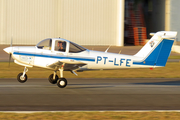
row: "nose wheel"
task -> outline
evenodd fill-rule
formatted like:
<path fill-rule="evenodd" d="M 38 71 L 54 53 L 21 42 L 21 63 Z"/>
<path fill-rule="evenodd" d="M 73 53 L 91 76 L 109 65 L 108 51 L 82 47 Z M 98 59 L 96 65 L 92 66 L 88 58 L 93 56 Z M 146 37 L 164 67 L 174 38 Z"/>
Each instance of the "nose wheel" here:
<path fill-rule="evenodd" d="M 17 76 L 17 80 L 21 83 L 23 83 L 27 81 L 27 77 L 26 73 L 23 77 L 23 73 L 19 73 Z"/>
<path fill-rule="evenodd" d="M 60 78 L 59 80 L 58 78 L 57 85 L 58 87 L 62 88 L 66 87 L 67 83 L 67 80 L 64 78 Z"/>
<path fill-rule="evenodd" d="M 28 77 L 27 77 L 26 73 L 28 70 L 25 66 L 23 73 L 19 73 L 17 76 L 17 80 L 21 83 L 22 83 L 26 82 Z"/>

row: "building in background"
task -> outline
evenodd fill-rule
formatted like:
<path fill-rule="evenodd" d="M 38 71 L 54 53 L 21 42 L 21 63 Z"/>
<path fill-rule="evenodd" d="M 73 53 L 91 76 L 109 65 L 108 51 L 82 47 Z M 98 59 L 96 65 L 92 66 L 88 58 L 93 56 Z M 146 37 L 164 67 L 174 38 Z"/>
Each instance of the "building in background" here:
<path fill-rule="evenodd" d="M 13 44 L 36 44 L 43 39 L 53 37 L 59 37 L 67 39 L 82 45 L 108 45 L 123 46 L 124 40 L 124 8 L 124 0 L 0 0 L 0 44 L 10 44 L 11 38 L 13 36 Z"/>
<path fill-rule="evenodd" d="M 136 44 L 139 45 L 142 38 L 145 39 L 145 36 L 148 38 L 150 38 L 149 33 L 153 32 L 162 31 L 178 31 L 176 32 L 180 33 L 180 22 L 179 24 L 180 18 L 179 14 L 180 6 L 179 8 L 180 1 L 178 0 L 125 0 L 125 43 L 132 43 L 136 45 Z M 134 28 L 135 28 L 138 27 L 145 28 L 146 30 L 146 34 L 144 37 L 144 34 L 141 30 L 139 33 L 135 33 Z M 176 41 L 180 41 L 180 34 L 179 35 L 178 33 Z M 137 44 L 135 41 L 137 37 L 139 39 Z"/>
<path fill-rule="evenodd" d="M 152 14 L 152 26 L 153 26 L 152 30 L 155 31 L 160 31 L 164 30 L 169 31 L 176 31 L 178 32 L 176 41 L 180 41 L 180 17 L 179 13 L 180 9 L 179 4 L 180 6 L 180 0 L 153 0 L 153 4 L 152 7 L 153 5 Z"/>
<path fill-rule="evenodd" d="M 147 38 L 147 31 L 145 19 L 145 14 L 144 10 L 147 9 L 147 8 L 144 3 L 146 1 L 134 0 L 126 0 L 125 5 L 125 31 L 125 44 L 143 45 L 144 45 Z"/>
<path fill-rule="evenodd" d="M 164 31 L 164 30 L 171 31 L 176 31 L 180 32 L 180 23 L 179 25 L 180 18 L 178 13 L 180 8 L 179 6 L 180 2 L 179 0 L 0 0 L 0 44 L 10 44 L 11 38 L 13 38 L 13 44 L 21 44 L 34 45 L 43 39 L 53 37 L 59 37 L 67 39 L 77 43 L 81 45 L 106 45 L 123 46 L 125 42 L 125 44 L 129 44 L 142 45 L 144 44 L 143 40 L 150 37 L 149 34 L 151 32 Z M 180 37 L 179 33 L 176 40 Z"/>

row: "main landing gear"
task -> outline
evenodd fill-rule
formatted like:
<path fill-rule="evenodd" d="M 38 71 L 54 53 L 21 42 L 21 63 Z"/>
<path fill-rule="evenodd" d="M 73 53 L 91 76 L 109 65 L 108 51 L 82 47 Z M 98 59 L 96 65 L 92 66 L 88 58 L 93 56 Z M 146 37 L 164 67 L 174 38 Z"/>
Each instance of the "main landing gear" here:
<path fill-rule="evenodd" d="M 66 79 L 62 77 L 63 78 L 60 78 L 55 74 L 56 75 L 52 74 L 49 76 L 49 82 L 52 84 L 57 84 L 58 87 L 62 88 L 66 87 L 67 83 L 67 80 Z"/>
<path fill-rule="evenodd" d="M 49 82 L 52 84 L 57 84 L 58 87 L 62 88 L 66 87 L 67 83 L 67 81 L 63 76 L 63 66 L 64 66 L 63 64 L 59 70 L 60 72 L 60 78 L 58 77 L 56 73 L 58 72 L 56 71 L 55 70 L 53 75 L 52 73 L 49 77 Z"/>
<path fill-rule="evenodd" d="M 56 84 L 59 78 L 56 74 L 56 70 L 54 73 L 55 74 L 51 74 L 48 79 L 51 84 Z"/>

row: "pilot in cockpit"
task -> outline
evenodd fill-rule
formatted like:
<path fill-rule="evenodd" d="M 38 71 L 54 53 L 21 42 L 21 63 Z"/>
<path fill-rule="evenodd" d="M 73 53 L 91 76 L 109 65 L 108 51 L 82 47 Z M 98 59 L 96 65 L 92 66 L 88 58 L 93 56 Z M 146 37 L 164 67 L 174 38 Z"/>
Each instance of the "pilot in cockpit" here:
<path fill-rule="evenodd" d="M 62 51 L 65 52 L 66 48 L 66 43 L 61 41 L 59 41 L 57 45 L 58 50 L 57 48 L 58 51 Z"/>

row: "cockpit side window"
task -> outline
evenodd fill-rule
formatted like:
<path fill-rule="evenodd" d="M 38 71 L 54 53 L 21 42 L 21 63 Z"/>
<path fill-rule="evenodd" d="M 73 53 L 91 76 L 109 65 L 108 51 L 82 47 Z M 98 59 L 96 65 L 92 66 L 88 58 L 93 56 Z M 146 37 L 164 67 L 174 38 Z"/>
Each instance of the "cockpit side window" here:
<path fill-rule="evenodd" d="M 51 39 L 47 39 L 45 40 L 44 40 L 37 44 L 37 48 L 41 49 L 50 50 L 51 50 L 52 40 Z"/>
<path fill-rule="evenodd" d="M 74 43 L 70 42 L 69 54 L 70 53 L 78 53 L 86 50 L 87 49 L 83 47 Z"/>
<path fill-rule="evenodd" d="M 66 51 L 66 42 L 64 41 L 58 41 L 58 39 L 55 43 L 55 51 L 59 51 L 64 52 Z"/>

